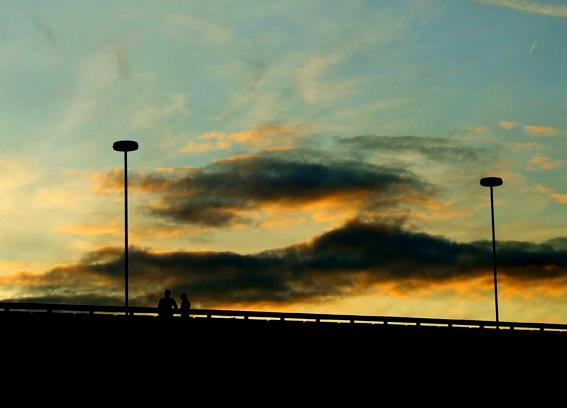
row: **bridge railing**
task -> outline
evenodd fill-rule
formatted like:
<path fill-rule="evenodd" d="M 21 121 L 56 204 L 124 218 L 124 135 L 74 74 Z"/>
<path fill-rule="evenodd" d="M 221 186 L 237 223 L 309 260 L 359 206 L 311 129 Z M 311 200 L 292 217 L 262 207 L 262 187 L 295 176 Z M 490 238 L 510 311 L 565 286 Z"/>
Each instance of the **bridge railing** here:
<path fill-rule="evenodd" d="M 190 309 L 190 316 L 197 318 L 225 318 L 291 321 L 298 321 L 319 323 L 324 322 L 358 324 L 407 325 L 411 326 L 444 327 L 466 327 L 482 329 L 497 329 L 496 321 L 482 320 L 450 319 L 384 316 L 302 313 L 235 310 L 203 309 Z M 0 302 L 0 313 L 17 312 L 50 313 L 63 313 L 101 315 L 123 315 L 127 312 L 124 306 L 104 306 L 36 303 Z M 567 332 L 567 324 L 543 323 L 513 322 L 500 321 L 498 325 L 499 329 L 520 330 L 559 331 Z M 157 316 L 157 307 L 139 307 L 133 306 L 128 308 L 128 314 L 134 316 Z M 180 314 L 176 311 L 175 316 Z"/>

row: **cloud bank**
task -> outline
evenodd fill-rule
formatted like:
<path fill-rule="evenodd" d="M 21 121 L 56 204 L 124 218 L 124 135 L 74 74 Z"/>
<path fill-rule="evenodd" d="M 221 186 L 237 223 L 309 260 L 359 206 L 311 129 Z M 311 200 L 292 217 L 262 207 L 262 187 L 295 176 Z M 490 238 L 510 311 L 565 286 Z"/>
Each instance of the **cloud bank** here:
<path fill-rule="evenodd" d="M 154 215 L 181 224 L 195 224 L 216 227 L 248 222 L 246 216 L 266 205 L 299 206 L 324 200 L 338 199 L 354 205 L 360 205 L 368 210 L 390 206 L 401 202 L 404 197 L 429 194 L 430 185 L 408 170 L 349 160 L 337 160 L 315 152 L 294 150 L 282 153 L 264 153 L 221 160 L 199 169 L 178 169 L 174 172 L 134 173 L 130 178 L 132 187 L 153 195 L 157 200 L 145 209 Z M 99 180 L 100 191 L 122 190 L 122 172 L 114 169 Z"/>
<path fill-rule="evenodd" d="M 432 288 L 444 282 L 468 280 L 491 274 L 491 247 L 489 241 L 461 243 L 424 233 L 411 231 L 397 224 L 364 223 L 356 220 L 318 236 L 309 242 L 249 255 L 229 252 L 158 252 L 134 247 L 130 253 L 131 287 L 135 304 L 154 305 L 164 287 L 170 287 L 175 294 L 188 291 L 200 305 L 208 307 L 232 305 L 277 304 L 291 304 L 299 302 L 321 302 L 332 298 L 363 293 L 373 286 L 383 284 L 414 285 L 421 288 Z M 20 275 L 2 278 L 1 284 L 15 288 L 26 294 L 26 300 L 109 304 L 121 302 L 122 268 L 123 257 L 121 248 L 103 248 L 87 254 L 76 264 L 55 268 L 42 275 Z M 558 238 L 540 244 L 510 241 L 498 243 L 499 276 L 526 287 L 537 282 L 557 286 L 564 286 L 567 282 L 567 238 Z"/>

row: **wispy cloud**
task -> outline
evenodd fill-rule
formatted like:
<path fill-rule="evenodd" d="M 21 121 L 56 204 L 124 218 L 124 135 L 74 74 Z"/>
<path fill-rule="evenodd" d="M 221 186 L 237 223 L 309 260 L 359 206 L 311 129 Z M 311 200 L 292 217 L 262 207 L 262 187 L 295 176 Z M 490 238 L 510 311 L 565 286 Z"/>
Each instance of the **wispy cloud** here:
<path fill-rule="evenodd" d="M 290 148 L 294 146 L 296 141 L 314 129 L 313 127 L 305 124 L 265 124 L 249 130 L 229 133 L 217 131 L 207 132 L 197 137 L 198 142 L 191 142 L 185 145 L 180 151 L 186 153 L 201 153 L 216 150 L 224 150 L 228 149 L 234 145 L 256 148 L 267 149 L 275 149 Z"/>
<path fill-rule="evenodd" d="M 322 80 L 320 77 L 334 66 L 339 64 L 345 60 L 351 55 L 343 48 L 339 48 L 327 54 L 311 57 L 300 67 L 296 70 L 296 81 L 297 85 L 300 90 L 305 101 L 309 103 L 317 103 L 326 102 L 339 99 L 345 95 L 349 94 L 360 81 L 352 79 L 329 81 Z"/>
<path fill-rule="evenodd" d="M 529 0 L 479 0 L 488 4 L 505 7 L 524 12 L 555 17 L 567 17 L 567 5 L 560 5 L 541 2 L 536 2 Z"/>
<path fill-rule="evenodd" d="M 97 224 L 83 224 L 79 225 L 60 225 L 55 228 L 56 231 L 68 234 L 79 235 L 101 235 L 120 236 L 123 234 L 123 230 L 121 226 L 115 224 L 111 225 Z"/>
<path fill-rule="evenodd" d="M 562 129 L 551 126 L 535 124 L 512 122 L 506 120 L 502 120 L 497 123 L 502 129 L 511 130 L 519 128 L 529 135 L 538 136 L 567 136 L 567 131 Z"/>
<path fill-rule="evenodd" d="M 540 184 L 539 184 L 534 188 L 534 192 L 546 195 L 547 196 L 552 200 L 560 203 L 567 204 L 567 194 L 561 193 L 559 193 L 550 188 Z"/>
<path fill-rule="evenodd" d="M 528 161 L 528 170 L 548 170 L 557 169 L 563 166 L 565 162 L 564 160 L 555 160 L 550 157 L 546 156 L 535 156 Z"/>
<path fill-rule="evenodd" d="M 177 40 L 183 40 L 195 43 L 204 44 L 221 44 L 226 42 L 233 38 L 232 32 L 223 25 L 195 15 L 184 14 L 167 15 L 163 21 L 163 32 L 170 37 Z"/>
<path fill-rule="evenodd" d="M 512 130 L 517 128 L 521 128 L 524 133 L 535 136 L 563 136 L 567 135 L 567 131 L 557 128 L 551 126 L 535 124 L 525 124 L 503 120 L 498 122 L 499 127 L 506 130 Z"/>
<path fill-rule="evenodd" d="M 28 186 L 39 179 L 39 174 L 35 166 L 30 163 L 30 161 L 23 157 L 19 157 L 3 155 L 0 158 L 0 194 L 5 197 L 13 194 L 11 190 Z M 6 199 L 1 202 L 5 203 Z M 0 208 L 2 208 L 1 203 Z"/>
<path fill-rule="evenodd" d="M 523 127 L 523 131 L 531 135 L 538 136 L 555 136 L 562 135 L 565 133 L 560 129 L 552 127 L 547 126 L 535 125 L 526 125 Z"/>
<path fill-rule="evenodd" d="M 507 130 L 511 130 L 517 127 L 518 125 L 517 123 L 503 120 L 498 122 L 498 125 L 502 128 Z"/>
<path fill-rule="evenodd" d="M 131 126 L 133 130 L 147 129 L 153 126 L 159 122 L 173 115 L 177 115 L 186 116 L 186 104 L 187 96 L 179 93 L 166 93 L 161 96 L 166 101 L 160 104 L 145 102 L 134 111 L 130 119 Z"/>
<path fill-rule="evenodd" d="M 229 149 L 232 145 L 230 138 L 230 134 L 223 132 L 214 131 L 208 132 L 202 134 L 197 137 L 198 142 L 190 142 L 180 149 L 179 152 L 190 154 L 198 154 L 213 151 Z"/>
<path fill-rule="evenodd" d="M 120 69 L 115 52 L 116 48 L 106 46 L 83 58 L 78 65 L 77 80 L 72 91 L 72 96 L 62 118 L 59 131 L 66 132 L 70 132 L 93 119 L 95 115 L 96 109 L 100 106 L 101 100 L 101 95 L 110 88 L 112 83 L 120 78 Z"/>
<path fill-rule="evenodd" d="M 422 155 L 430 160 L 452 162 L 468 162 L 481 160 L 482 156 L 488 152 L 479 147 L 472 147 L 462 142 L 458 139 L 437 137 L 413 136 L 393 136 L 365 135 L 346 138 L 340 138 L 337 143 L 339 148 L 344 149 L 352 153 L 363 156 L 377 152 L 399 153 L 408 152 L 413 152 Z M 474 128 L 476 133 L 483 132 L 485 128 Z"/>

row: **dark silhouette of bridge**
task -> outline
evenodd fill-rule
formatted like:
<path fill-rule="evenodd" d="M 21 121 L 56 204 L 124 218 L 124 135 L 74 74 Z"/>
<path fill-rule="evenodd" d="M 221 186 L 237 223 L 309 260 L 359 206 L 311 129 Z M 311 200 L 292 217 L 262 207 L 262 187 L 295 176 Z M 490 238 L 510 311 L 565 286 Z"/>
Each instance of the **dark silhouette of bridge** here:
<path fill-rule="evenodd" d="M 237 310 L 190 309 L 190 319 L 181 319 L 178 310 L 170 320 L 157 319 L 157 309 L 153 307 L 128 307 L 128 316 L 124 306 L 67 305 L 34 303 L 0 303 L 0 324 L 6 333 L 23 339 L 36 337 L 38 333 L 50 333 L 56 342 L 64 342 L 82 335 L 82 343 L 97 343 L 97 339 L 105 339 L 109 336 L 131 338 L 131 343 L 151 345 L 171 342 L 170 335 L 194 346 L 219 349 L 230 347 L 248 348 L 252 345 L 304 350 L 311 348 L 318 351 L 321 347 L 369 349 L 377 348 L 396 349 L 406 347 L 469 347 L 490 347 L 497 342 L 510 346 L 522 344 L 532 345 L 539 343 L 549 346 L 552 341 L 567 344 L 567 324 L 515 322 L 476 320 L 330 314 L 297 313 Z"/>
<path fill-rule="evenodd" d="M 180 376 L 188 366 L 196 376 L 218 376 L 220 372 L 239 380 L 263 372 L 282 373 L 290 369 L 294 376 L 324 375 L 345 378 L 354 373 L 362 374 L 361 367 L 368 367 L 370 378 L 383 378 L 407 374 L 409 367 L 447 373 L 471 373 L 493 365 L 506 366 L 509 372 L 518 367 L 553 365 L 562 354 L 567 344 L 567 324 L 511 322 L 500 321 L 498 329 L 495 321 L 381 316 L 297 313 L 231 310 L 190 309 L 191 319 L 181 319 L 178 314 L 166 321 L 157 318 L 157 308 L 128 306 L 128 316 L 123 306 L 72 305 L 0 302 L 0 350 L 6 355 L 20 360 L 25 357 L 27 364 L 74 368 L 79 374 L 91 367 L 99 367 L 118 376 L 147 371 L 159 372 L 174 366 Z"/>
<path fill-rule="evenodd" d="M 450 319 L 407 317 L 334 314 L 324 314 L 260 311 L 205 309 L 191 309 L 189 313 L 193 320 L 202 318 L 213 319 L 253 320 L 268 323 L 272 322 L 289 323 L 324 323 L 337 325 L 347 323 L 358 326 L 372 326 L 417 328 L 430 329 L 470 329 L 489 330 L 499 328 L 505 331 L 536 331 L 550 333 L 564 333 L 567 338 L 567 324 L 518 322 L 510 322 L 502 321 L 498 323 L 488 320 Z M 36 303 L 0 302 L 0 314 L 4 322 L 8 318 L 23 320 L 30 318 L 40 320 L 63 320 L 108 321 L 113 320 L 124 321 L 125 306 L 80 305 Z M 128 311 L 128 318 L 140 321 L 148 321 L 157 316 L 157 307 L 135 307 L 129 306 Z M 180 313 L 178 309 L 173 314 L 178 317 Z"/>

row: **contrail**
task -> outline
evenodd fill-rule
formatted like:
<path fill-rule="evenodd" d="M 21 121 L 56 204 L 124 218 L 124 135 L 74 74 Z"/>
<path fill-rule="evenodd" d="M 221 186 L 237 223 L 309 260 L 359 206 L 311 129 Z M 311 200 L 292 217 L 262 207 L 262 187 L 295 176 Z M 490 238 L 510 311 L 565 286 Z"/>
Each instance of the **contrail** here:
<path fill-rule="evenodd" d="M 537 40 L 535 41 L 534 41 L 530 48 L 529 53 L 530 56 L 535 49 L 537 44 Z"/>

